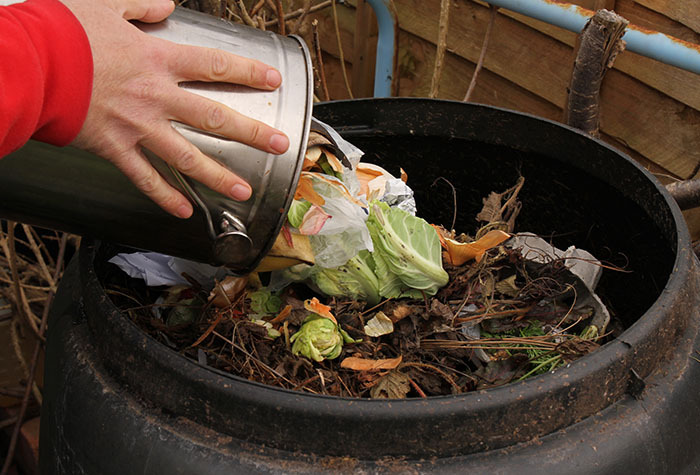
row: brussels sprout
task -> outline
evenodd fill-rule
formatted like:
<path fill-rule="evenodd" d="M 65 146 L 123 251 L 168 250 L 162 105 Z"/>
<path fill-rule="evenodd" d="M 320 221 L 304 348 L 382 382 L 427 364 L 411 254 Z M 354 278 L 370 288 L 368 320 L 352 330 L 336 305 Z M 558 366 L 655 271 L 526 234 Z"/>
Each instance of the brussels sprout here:
<path fill-rule="evenodd" d="M 265 288 L 263 288 L 249 294 L 251 310 L 256 314 L 274 314 L 279 313 L 282 302 L 280 298 Z"/>
<path fill-rule="evenodd" d="M 331 320 L 316 314 L 310 314 L 305 320 L 303 324 L 297 332 L 292 336 L 290 340 L 293 344 L 292 349 L 293 354 L 298 355 L 300 354 L 315 361 L 320 362 L 326 359 L 333 359 L 339 357 L 344 342 L 351 343 L 356 341 L 349 336 L 340 326 Z"/>

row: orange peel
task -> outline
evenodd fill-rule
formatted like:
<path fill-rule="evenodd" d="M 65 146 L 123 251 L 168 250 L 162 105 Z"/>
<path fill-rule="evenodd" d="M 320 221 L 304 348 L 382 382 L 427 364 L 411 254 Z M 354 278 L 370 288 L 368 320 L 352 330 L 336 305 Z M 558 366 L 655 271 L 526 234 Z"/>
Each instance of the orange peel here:
<path fill-rule="evenodd" d="M 331 307 L 327 305 L 323 304 L 315 297 L 304 301 L 304 308 L 309 311 L 329 319 L 335 323 L 337 323 L 337 320 L 331 312 Z"/>
<path fill-rule="evenodd" d="M 445 236 L 441 235 L 441 242 L 445 250 L 443 254 L 448 263 L 454 266 L 459 266 L 474 258 L 479 263 L 486 251 L 497 246 L 511 237 L 510 234 L 500 230 L 493 230 L 488 232 L 478 240 L 468 243 L 461 243 Z M 438 231 L 438 235 L 442 234 Z"/>

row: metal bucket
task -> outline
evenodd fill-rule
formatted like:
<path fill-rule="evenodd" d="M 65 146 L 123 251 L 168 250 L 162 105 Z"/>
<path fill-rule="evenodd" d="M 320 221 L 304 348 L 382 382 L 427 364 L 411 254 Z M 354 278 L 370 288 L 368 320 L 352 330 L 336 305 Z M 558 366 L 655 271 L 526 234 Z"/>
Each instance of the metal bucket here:
<path fill-rule="evenodd" d="M 177 130 L 206 154 L 214 158 L 247 181 L 253 189 L 252 197 L 244 202 L 234 201 L 184 176 L 147 151 L 150 160 L 164 177 L 193 201 L 196 213 L 189 220 L 181 220 L 168 215 L 137 190 L 113 165 L 91 154 L 72 148 L 58 148 L 33 141 L 18 151 L 0 160 L 0 217 L 109 240 L 130 246 L 227 266 L 241 274 L 254 269 L 276 239 L 291 202 L 301 169 L 310 126 L 313 94 L 312 65 L 304 40 L 293 36 L 285 37 L 232 23 L 190 10 L 178 8 L 166 21 L 155 24 L 138 24 L 139 28 L 151 35 L 177 43 L 217 48 L 243 56 L 253 57 L 278 69 L 283 76 L 283 84 L 276 91 L 259 91 L 243 86 L 218 83 L 186 83 L 181 86 L 190 91 L 222 103 L 244 114 L 286 132 L 291 145 L 285 154 L 275 155 L 180 124 L 173 124 Z"/>

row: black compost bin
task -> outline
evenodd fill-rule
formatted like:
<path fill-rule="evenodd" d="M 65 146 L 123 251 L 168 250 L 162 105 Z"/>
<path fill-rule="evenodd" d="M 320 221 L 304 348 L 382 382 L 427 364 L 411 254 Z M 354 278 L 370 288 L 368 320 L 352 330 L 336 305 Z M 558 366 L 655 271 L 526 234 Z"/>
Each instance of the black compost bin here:
<path fill-rule="evenodd" d="M 602 259 L 625 265 L 628 272 L 605 272 L 598 291 L 626 328 L 619 336 L 596 351 L 556 371 L 502 387 L 464 395 L 405 400 L 357 400 L 310 395 L 267 387 L 196 364 L 146 336 L 112 305 L 101 283 L 116 269 L 106 262 L 116 247 L 103 244 L 86 244 L 67 272 L 54 305 L 49 330 L 40 448 L 43 473 L 133 474 L 138 473 L 364 472 L 623 473 L 694 473 L 700 469 L 700 364 L 698 359 L 699 285 L 697 264 L 681 214 L 664 189 L 648 173 L 619 152 L 572 129 L 531 116 L 479 105 L 420 99 L 374 99 L 316 105 L 315 116 L 333 126 L 368 153 L 366 158 L 396 172 L 403 166 L 416 193 L 420 214 L 450 226 L 453 212 L 451 190 L 438 177 L 446 177 L 457 189 L 459 216 L 456 229 L 474 231 L 474 216 L 487 192 L 509 188 L 520 173 L 526 180 L 517 228 L 549 236 L 559 248 L 575 244 Z"/>

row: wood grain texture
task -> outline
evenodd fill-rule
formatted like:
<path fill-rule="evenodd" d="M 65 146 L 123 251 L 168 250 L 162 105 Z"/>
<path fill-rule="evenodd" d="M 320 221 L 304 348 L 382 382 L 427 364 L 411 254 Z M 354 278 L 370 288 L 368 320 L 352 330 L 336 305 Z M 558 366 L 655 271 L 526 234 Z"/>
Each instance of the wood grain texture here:
<path fill-rule="evenodd" d="M 700 110 L 700 77 L 696 74 L 645 57 L 625 50 L 616 60 L 614 67 L 634 77 L 645 84 L 679 101 L 696 109 Z M 573 48 L 576 41 L 576 34 L 534 19 L 505 10 L 501 10 L 502 14 L 518 21 Z M 632 1 L 618 0 L 616 12 L 628 20 L 633 24 L 647 28 L 664 23 L 660 18 L 648 19 L 644 22 L 640 22 L 641 17 L 634 13 L 635 8 L 631 6 Z M 700 43 L 700 35 L 698 39 Z"/>
<path fill-rule="evenodd" d="M 636 0 L 636 2 L 650 9 L 663 14 L 674 20 L 687 26 L 700 34 L 700 6 L 696 0 Z"/>

